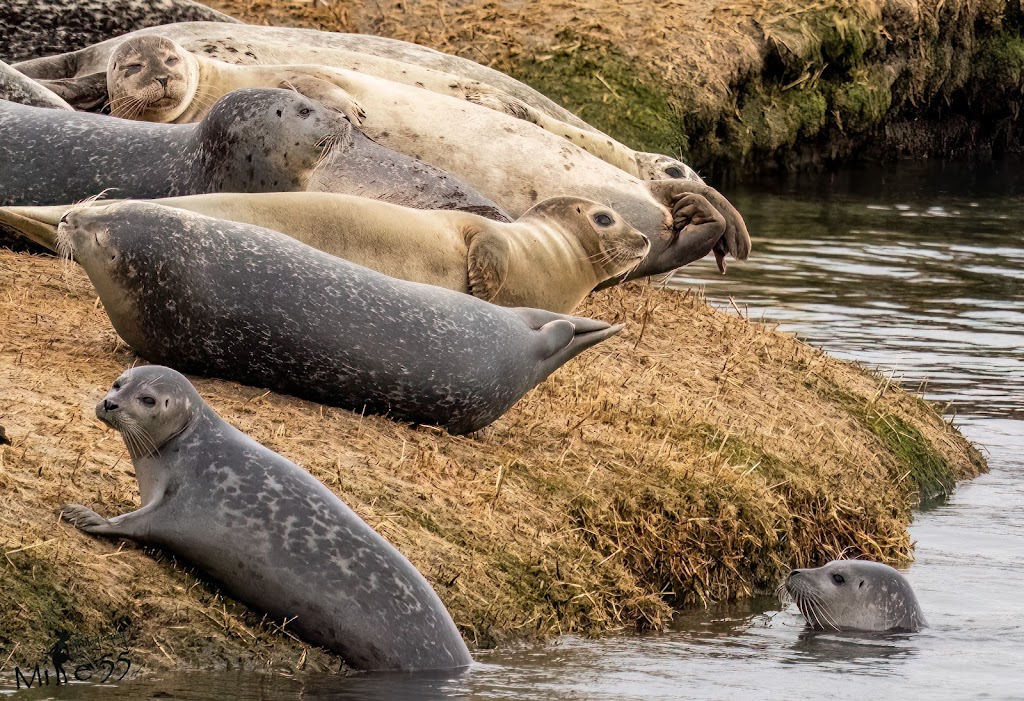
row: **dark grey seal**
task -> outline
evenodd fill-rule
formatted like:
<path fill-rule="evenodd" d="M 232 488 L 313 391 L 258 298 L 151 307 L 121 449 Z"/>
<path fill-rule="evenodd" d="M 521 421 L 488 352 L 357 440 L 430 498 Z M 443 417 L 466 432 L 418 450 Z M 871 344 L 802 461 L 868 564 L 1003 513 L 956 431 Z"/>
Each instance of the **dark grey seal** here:
<path fill-rule="evenodd" d="M 904 576 L 892 567 L 879 563 L 861 560 L 835 560 L 819 568 L 794 570 L 781 588 L 797 605 L 809 626 L 818 630 L 883 632 L 888 631 L 907 631 L 914 632 L 928 626 L 913 590 Z"/>
<path fill-rule="evenodd" d="M 211 21 L 226 23 L 237 23 L 236 19 L 190 0 L 4 0 L 0 5 L 0 58 L 13 62 L 76 50 L 141 28 L 178 22 Z"/>
<path fill-rule="evenodd" d="M 273 192 L 313 190 L 371 197 L 412 207 L 466 210 L 500 221 L 510 220 L 497 205 L 443 171 L 375 143 L 356 129 L 341 113 L 288 89 L 251 89 L 232 92 L 217 102 L 202 123 L 182 125 L 155 124 L 0 102 L 0 205 L 46 205 L 81 200 L 109 189 L 117 198 L 144 199 L 222 192 Z"/>
<path fill-rule="evenodd" d="M 316 401 L 411 422 L 442 425 L 453 433 L 468 433 L 490 424 L 543 379 L 578 353 L 620 331 L 621 326 L 539 310 L 503 308 L 465 294 L 427 285 L 398 280 L 324 253 L 277 232 L 148 203 L 126 202 L 104 206 L 76 209 L 65 215 L 58 230 L 58 249 L 72 255 L 87 271 L 117 332 L 141 357 L 185 371 L 266 387 Z"/>
<path fill-rule="evenodd" d="M 307 642 L 336 652 L 353 668 L 367 670 L 427 670 L 460 668 L 472 663 L 468 649 L 441 600 L 415 567 L 326 487 L 303 469 L 248 437 L 215 414 L 184 376 L 166 367 L 144 366 L 124 372 L 96 408 L 96 416 L 122 434 L 135 468 L 142 504 L 138 510 L 107 520 L 82 505 L 68 505 L 61 510 L 64 520 L 91 534 L 122 537 L 166 549 L 192 563 L 241 602 L 277 620 L 288 619 L 288 628 Z"/>
<path fill-rule="evenodd" d="M 74 109 L 57 94 L 40 83 L 25 76 L 0 60 L 0 100 L 4 100 L 37 107 L 67 110 Z"/>

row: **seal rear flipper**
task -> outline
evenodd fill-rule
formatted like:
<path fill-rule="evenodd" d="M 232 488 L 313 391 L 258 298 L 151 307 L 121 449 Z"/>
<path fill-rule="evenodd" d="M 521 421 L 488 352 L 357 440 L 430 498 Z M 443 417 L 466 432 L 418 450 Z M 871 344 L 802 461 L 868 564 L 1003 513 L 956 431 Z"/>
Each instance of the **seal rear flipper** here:
<path fill-rule="evenodd" d="M 75 78 L 55 79 L 40 79 L 39 82 L 46 88 L 56 94 L 75 109 L 81 111 L 101 111 L 108 101 L 109 95 L 106 73 L 98 73 Z"/>
<path fill-rule="evenodd" d="M 56 231 L 61 218 L 72 207 L 61 206 L 57 207 L 0 207 L 0 229 L 22 236 L 54 252 L 57 251 Z"/>
<path fill-rule="evenodd" d="M 539 381 L 546 377 L 559 367 L 588 348 L 617 334 L 625 325 L 619 324 L 613 326 L 596 320 L 558 315 L 552 315 L 558 318 L 545 324 L 538 329 L 541 346 L 539 350 L 542 358 L 540 365 L 541 372 Z M 537 310 L 515 310 L 532 312 Z"/>
<path fill-rule="evenodd" d="M 599 331 L 609 328 L 609 323 L 589 318 L 573 316 L 534 308 L 520 307 L 509 309 L 519 315 L 531 329 L 538 330 L 553 321 L 560 320 L 568 321 L 574 326 L 576 333 Z"/>

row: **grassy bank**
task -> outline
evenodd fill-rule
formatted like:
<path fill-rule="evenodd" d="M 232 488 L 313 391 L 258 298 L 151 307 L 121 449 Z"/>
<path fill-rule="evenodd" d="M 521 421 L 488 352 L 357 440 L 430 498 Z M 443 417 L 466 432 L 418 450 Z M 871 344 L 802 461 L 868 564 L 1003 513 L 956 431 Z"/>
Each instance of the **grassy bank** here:
<path fill-rule="evenodd" d="M 833 2 L 682 0 L 670 3 L 593 0 L 472 3 L 432 0 L 386 3 L 335 0 L 329 4 L 290 0 L 217 0 L 211 4 L 251 21 L 380 34 L 424 44 L 502 69 L 537 88 L 632 147 L 680 156 L 708 175 L 802 168 L 864 157 L 879 159 L 991 155 L 1021 151 L 1020 106 L 1024 92 L 1022 10 L 1018 0 L 840 0 Z"/>
<path fill-rule="evenodd" d="M 676 606 L 696 606 L 771 589 L 791 566 L 820 563 L 843 553 L 903 564 L 912 555 L 906 528 L 921 492 L 930 495 L 983 470 L 981 456 L 926 403 L 850 363 L 841 362 L 764 325 L 713 309 L 697 296 L 637 283 L 595 294 L 581 313 L 627 324 L 625 332 L 566 365 L 491 427 L 466 438 L 410 427 L 225 382 L 196 379 L 198 390 L 225 419 L 311 471 L 412 560 L 433 583 L 469 642 L 482 646 L 517 637 L 663 626 Z M 94 420 L 92 407 L 119 373 L 138 359 L 118 340 L 82 271 L 53 259 L 0 249 L 0 420 L 13 444 L 0 447 L 0 643 L 0 678 L 41 655 L 64 629 L 89 638 L 124 636 L 139 670 L 179 667 L 333 668 L 338 661 L 305 646 L 221 595 L 166 555 L 86 536 L 57 523 L 57 507 L 68 501 L 84 503 L 109 516 L 136 508 L 139 493 L 121 439 Z"/>

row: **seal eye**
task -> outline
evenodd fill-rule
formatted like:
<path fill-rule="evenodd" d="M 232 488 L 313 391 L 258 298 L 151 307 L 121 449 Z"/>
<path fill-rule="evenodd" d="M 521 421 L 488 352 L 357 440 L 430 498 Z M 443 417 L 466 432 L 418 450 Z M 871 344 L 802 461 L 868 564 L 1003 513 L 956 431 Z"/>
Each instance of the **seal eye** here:
<path fill-rule="evenodd" d="M 309 107 L 305 107 L 299 110 L 299 116 L 303 118 L 307 118 L 311 113 L 312 111 Z"/>
<path fill-rule="evenodd" d="M 115 390 L 119 390 L 121 387 L 121 382 L 122 381 L 118 380 L 113 383 L 112 388 Z"/>
<path fill-rule="evenodd" d="M 684 173 L 679 167 L 672 166 L 665 169 L 666 174 L 673 178 L 680 178 L 684 177 Z"/>
<path fill-rule="evenodd" d="M 137 64 L 131 64 L 125 67 L 124 71 L 127 76 L 131 76 L 137 74 L 143 68 L 142 64 L 135 63 Z"/>
<path fill-rule="evenodd" d="M 171 56 L 166 60 L 165 64 L 168 66 L 174 66 L 178 64 L 180 60 L 177 56 Z"/>
<path fill-rule="evenodd" d="M 139 400 L 142 404 L 148 407 L 152 407 L 156 405 L 156 402 L 154 398 L 147 396 L 142 396 Z"/>
<path fill-rule="evenodd" d="M 608 214 L 600 213 L 594 216 L 594 221 L 599 225 L 603 227 L 608 227 L 612 225 L 614 221 Z"/>
<path fill-rule="evenodd" d="M 832 578 L 836 585 L 841 585 L 845 583 L 845 578 L 840 574 L 832 574 Z"/>

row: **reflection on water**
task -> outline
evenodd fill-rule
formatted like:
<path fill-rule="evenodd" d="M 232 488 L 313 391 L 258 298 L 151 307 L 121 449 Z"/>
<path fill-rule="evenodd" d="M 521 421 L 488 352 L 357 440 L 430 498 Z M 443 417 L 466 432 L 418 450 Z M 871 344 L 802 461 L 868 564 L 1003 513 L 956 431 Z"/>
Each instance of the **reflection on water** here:
<path fill-rule="evenodd" d="M 1024 179 L 1013 166 L 978 171 L 932 164 L 843 174 L 742 191 L 734 199 L 756 237 L 754 258 L 721 278 L 709 260 L 688 268 L 675 285 L 707 285 L 709 299 L 726 307 L 730 296 L 754 317 L 770 319 L 834 353 L 896 371 L 911 388 L 923 383 L 929 396 L 952 404 L 964 431 L 988 450 L 992 473 L 958 487 L 947 503 L 919 515 L 911 533 L 917 541 L 916 562 L 907 572 L 932 628 L 914 635 L 856 635 L 807 632 L 794 606 L 781 611 L 775 599 L 757 599 L 713 610 L 682 613 L 670 633 L 588 640 L 569 637 L 549 645 L 480 652 L 471 671 L 454 677 L 385 676 L 292 678 L 246 674 L 178 675 L 110 689 L 79 687 L 22 693 L 25 699 L 396 699 L 599 699 L 632 700 L 696 698 L 789 699 L 841 694 L 859 697 L 1024 698 L 1024 347 Z"/>

